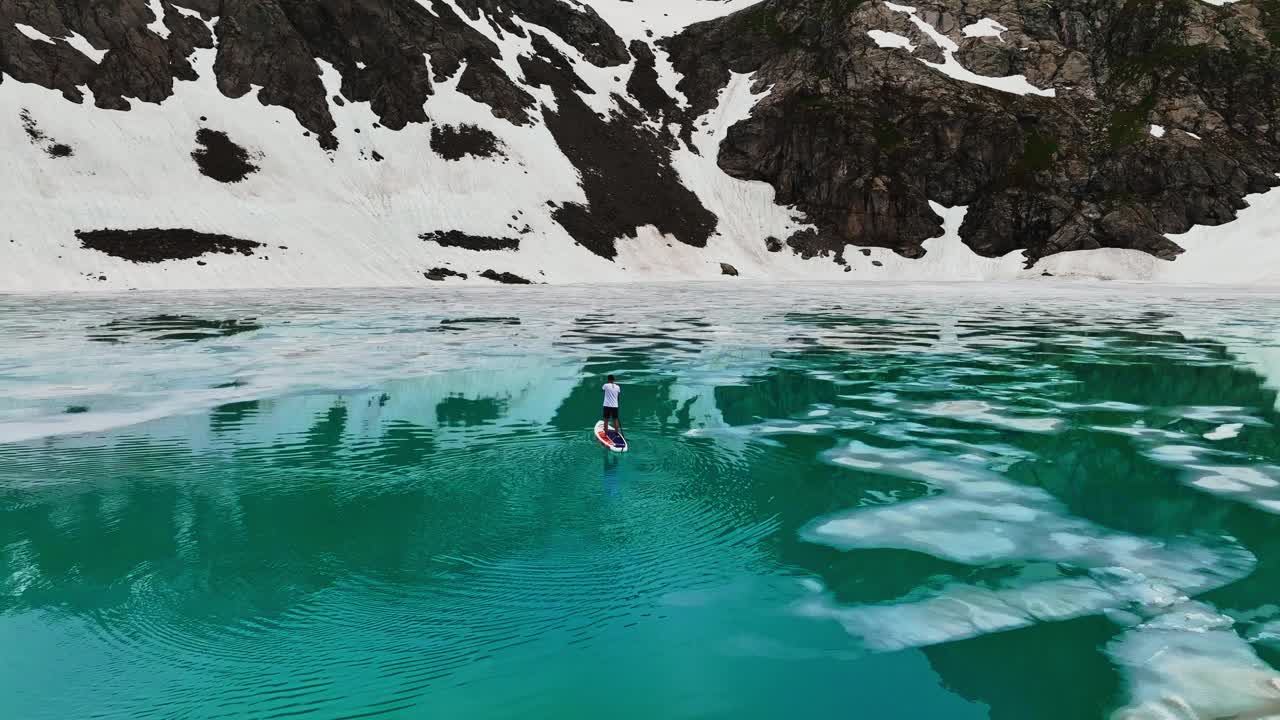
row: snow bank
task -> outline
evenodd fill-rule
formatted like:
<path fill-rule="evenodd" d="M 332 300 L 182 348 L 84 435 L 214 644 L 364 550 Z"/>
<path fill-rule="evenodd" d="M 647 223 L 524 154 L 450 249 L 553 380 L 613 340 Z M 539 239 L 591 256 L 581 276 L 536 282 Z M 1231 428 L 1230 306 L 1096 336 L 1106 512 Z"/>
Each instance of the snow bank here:
<path fill-rule="evenodd" d="M 975 255 L 958 237 L 965 209 L 934 206 L 945 232 L 925 242 L 923 259 L 909 260 L 882 248 L 846 248 L 847 270 L 826 258 L 801 259 L 783 245 L 781 251 L 769 252 L 807 223 L 794 208 L 778 206 L 775 193 L 766 183 L 740 181 L 726 175 L 715 162 L 729 127 L 746 117 L 769 91 L 736 73 L 720 95 L 719 104 L 693 125 L 695 153 L 680 143 L 671 164 L 719 223 L 705 249 L 679 243 L 646 226 L 618 242 L 618 258 L 611 263 L 579 246 L 552 217 L 553 205 L 585 201 L 577 170 L 558 148 L 535 111 L 533 124 L 519 127 L 494 118 L 489 108 L 456 91 L 461 69 L 425 102 L 430 124 L 411 125 L 399 132 L 376 126 L 377 118 L 366 103 L 330 103 L 341 147 L 332 153 L 322 152 L 287 109 L 264 106 L 251 94 L 230 99 L 213 82 L 214 50 L 197 50 L 190 59 L 200 79 L 175 83 L 175 94 L 159 106 L 134 100 L 128 113 L 95 109 L 91 92 L 81 105 L 66 102 L 59 93 L 5 77 L 0 85 L 0 107 L 26 111 L 46 136 L 73 152 L 52 158 L 46 145 L 32 142 L 21 123 L 0 122 L 0 141 L 10 152 L 0 167 L 0 291 L 80 291 L 169 288 L 415 286 L 435 267 L 466 273 L 470 284 L 491 284 L 478 271 L 509 272 L 540 283 L 615 282 L 675 278 L 741 282 L 741 279 L 968 280 L 1037 279 L 1048 273 L 1061 278 L 1280 285 L 1280 191 L 1252 197 L 1238 221 L 1172 237 L 1188 251 L 1172 263 L 1134 251 L 1108 249 L 1057 254 L 1026 270 L 1021 253 L 991 259 Z M 142 265 L 81 247 L 75 230 L 181 228 L 262 242 L 256 255 L 211 255 Z M 626 40 L 653 41 L 682 27 L 751 6 L 753 0 L 723 2 L 597 0 L 592 6 Z M 248 151 L 257 170 L 242 181 L 225 185 L 199 173 L 191 157 L 200 128 L 222 132 Z M 617 111 L 614 95 L 625 96 L 631 67 L 596 68 L 554 33 L 544 33 L 596 92 L 579 95 L 602 115 Z M 503 156 L 446 161 L 428 149 L 432 126 L 470 124 L 493 133 L 501 144 Z M 1019 76 L 994 79 L 970 73 L 954 59 L 955 42 L 919 18 L 914 7 L 885 3 L 892 11 L 904 13 L 943 50 L 945 62 L 930 65 L 958 80 L 1019 94 L 1050 95 Z M 456 230 L 473 235 L 517 237 L 518 251 L 480 253 L 418 239 L 423 232 Z M 514 78 L 520 77 L 517 56 L 531 51 L 530 39 L 497 33 L 486 19 L 461 18 L 495 42 L 501 52 L 497 64 Z M 107 53 L 77 34 L 54 39 L 26 24 L 17 29 L 35 42 L 66 43 L 96 63 Z M 688 105 L 676 88 L 679 79 L 661 49 L 656 49 L 658 81 L 679 103 Z M 150 0 L 150 32 L 167 35 L 163 13 L 199 14 Z M 879 47 L 914 52 L 913 44 L 901 35 L 881 30 L 867 30 Z M 962 29 L 970 37 L 1000 37 L 1003 26 L 987 17 Z M 338 69 L 321 62 L 322 78 L 331 98 L 342 90 Z M 525 88 L 544 105 L 555 107 L 549 88 Z M 738 280 L 721 275 L 721 263 L 738 269 Z"/>
<path fill-rule="evenodd" d="M 1038 488 L 1011 483 L 986 466 L 999 459 L 979 446 L 965 446 L 963 456 L 917 447 L 885 449 L 854 441 L 828 454 L 829 463 L 852 470 L 925 482 L 940 493 L 904 502 L 863 507 L 818 519 L 801 531 L 803 539 L 845 550 L 887 548 L 909 550 L 968 565 L 990 565 L 1030 559 L 1083 569 L 1083 575 L 1016 575 L 981 585 L 953 581 L 920 597 L 881 605 L 842 605 L 825 593 L 802 599 L 797 609 L 802 615 L 835 619 L 871 649 L 888 651 L 941 643 L 1119 608 L 1135 607 L 1158 613 L 1196 593 L 1219 587 L 1248 575 L 1256 561 L 1248 551 L 1233 542 L 1208 545 L 1190 541 L 1152 540 L 1114 531 L 1072 515 L 1050 494 Z"/>

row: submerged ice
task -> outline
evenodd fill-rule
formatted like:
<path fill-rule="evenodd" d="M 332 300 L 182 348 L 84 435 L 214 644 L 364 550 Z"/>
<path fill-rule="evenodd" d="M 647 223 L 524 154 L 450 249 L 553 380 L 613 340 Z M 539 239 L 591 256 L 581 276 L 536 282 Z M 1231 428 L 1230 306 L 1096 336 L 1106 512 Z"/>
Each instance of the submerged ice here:
<path fill-rule="evenodd" d="M 1274 298 L 1128 289 L 994 295 L 942 285 L 859 293 L 831 286 L 730 288 L 672 284 L 637 288 L 602 318 L 597 288 L 534 288 L 513 304 L 509 292 L 446 288 L 439 291 L 174 296 L 139 293 L 126 305 L 89 298 L 1 299 L 0 332 L 19 341 L 0 348 L 0 452 L 7 488 L 53 506 L 36 525 L 74 536 L 83 521 L 75 504 L 58 498 L 92 490 L 99 466 L 175 493 L 167 532 L 184 555 L 173 567 L 200 568 L 206 503 L 226 503 L 227 522 L 239 529 L 296 502 L 311 501 L 319 517 L 356 517 L 351 535 L 315 554 L 353 573 L 389 547 L 412 548 L 391 576 L 430 565 L 465 595 L 508 603 L 503 616 L 542 612 L 520 581 L 535 573 L 557 599 L 592 604 L 572 587 L 613 588 L 625 599 L 596 613 L 690 613 L 661 628 L 685 648 L 751 647 L 817 659 L 875 654 L 965 641 L 1020 630 L 1093 615 L 1115 623 L 1115 634 L 1088 651 L 1105 653 L 1125 684 L 1118 711 L 1127 718 L 1267 717 L 1275 675 L 1255 650 L 1273 641 L 1276 612 L 1256 607 L 1268 592 L 1269 524 L 1280 508 L 1274 365 L 1259 360 L 1276 348 Z M 33 604 L 54 585 L 84 593 L 85 578 L 42 563 L 38 552 L 20 540 L 0 548 L 7 569 L 0 597 Z M 602 372 L 621 374 L 624 416 L 634 448 L 622 466 L 602 465 L 582 431 L 595 417 Z M 117 583 L 182 594 L 215 585 L 198 576 L 176 591 L 150 558 Z M 353 559 L 347 546 L 384 525 L 371 509 L 402 508 L 397 492 L 413 497 L 377 548 Z M 108 487 L 94 500 L 103 527 L 130 526 L 131 498 Z M 279 590 L 286 609 L 365 583 L 338 572 L 325 591 Z M 414 519 L 464 499 L 482 509 L 423 531 Z M 548 522 L 546 556 L 520 556 L 530 519 Z M 310 524 L 278 530 L 305 546 Z M 324 499 L 307 495 L 314 482 L 333 489 Z M 1234 607 L 1218 597 L 1251 587 Z M 435 530 L 455 534 L 433 546 Z"/>
<path fill-rule="evenodd" d="M 1070 514 L 1054 497 L 1040 489 L 1013 484 L 986 467 L 986 460 L 975 447 L 962 459 L 934 450 L 891 450 L 855 442 L 828 454 L 829 463 L 858 472 L 884 474 L 923 483 L 937 494 L 890 504 L 864 507 L 816 520 L 801 532 L 806 540 L 846 550 L 889 548 L 910 550 L 969 565 L 1040 561 L 1073 571 L 1006 577 L 992 587 L 951 582 L 924 599 L 870 606 L 842 606 L 822 596 L 803 603 L 802 613 L 833 617 L 872 648 L 889 649 L 934 644 L 1117 608 L 1137 607 L 1149 612 L 1246 576 L 1255 564 L 1251 554 L 1231 539 L 1208 542 L 1199 539 L 1157 540 L 1112 531 Z"/>

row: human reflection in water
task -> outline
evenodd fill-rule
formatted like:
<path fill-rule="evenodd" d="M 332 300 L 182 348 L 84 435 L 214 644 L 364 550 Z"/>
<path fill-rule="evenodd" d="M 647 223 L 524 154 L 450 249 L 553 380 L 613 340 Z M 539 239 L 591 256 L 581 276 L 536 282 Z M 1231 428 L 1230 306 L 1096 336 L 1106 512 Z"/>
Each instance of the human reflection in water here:
<path fill-rule="evenodd" d="M 602 484 L 605 495 L 610 498 L 616 498 L 620 496 L 621 486 L 619 471 L 620 454 L 604 449 L 603 456 Z"/>

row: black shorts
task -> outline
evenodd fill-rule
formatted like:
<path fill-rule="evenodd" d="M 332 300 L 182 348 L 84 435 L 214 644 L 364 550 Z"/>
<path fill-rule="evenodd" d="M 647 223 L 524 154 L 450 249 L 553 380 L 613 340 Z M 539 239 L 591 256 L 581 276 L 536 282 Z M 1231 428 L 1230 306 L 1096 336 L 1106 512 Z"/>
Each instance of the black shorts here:
<path fill-rule="evenodd" d="M 619 420 L 618 407 L 603 407 L 603 420 L 607 421 L 611 419 L 616 421 Z"/>

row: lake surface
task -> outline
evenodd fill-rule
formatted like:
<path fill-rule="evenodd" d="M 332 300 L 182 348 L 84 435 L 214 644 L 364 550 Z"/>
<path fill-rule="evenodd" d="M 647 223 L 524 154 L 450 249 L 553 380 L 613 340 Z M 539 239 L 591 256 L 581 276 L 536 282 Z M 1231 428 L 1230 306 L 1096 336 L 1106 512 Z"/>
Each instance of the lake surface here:
<path fill-rule="evenodd" d="M 805 287 L 713 284 L 598 288 L 0 297 L 0 715 L 6 718 L 770 718 L 787 717 L 1068 719 L 1265 717 L 1280 711 L 1280 295 L 1093 285 Z M 629 454 L 609 454 L 590 437 L 606 372 L 618 375 Z"/>

